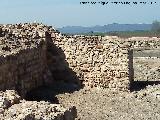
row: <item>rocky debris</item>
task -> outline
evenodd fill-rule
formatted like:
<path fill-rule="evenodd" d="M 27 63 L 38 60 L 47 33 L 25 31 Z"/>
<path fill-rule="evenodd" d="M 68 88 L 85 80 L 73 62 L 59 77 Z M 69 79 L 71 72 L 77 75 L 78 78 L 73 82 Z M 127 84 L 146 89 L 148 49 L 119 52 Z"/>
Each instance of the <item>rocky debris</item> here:
<path fill-rule="evenodd" d="M 156 85 L 150 85 L 146 86 L 146 88 L 139 91 L 135 91 L 130 94 L 131 96 L 136 98 L 143 99 L 149 99 L 150 98 L 160 101 L 160 84 Z"/>
<path fill-rule="evenodd" d="M 52 104 L 48 102 L 40 101 L 41 102 L 33 101 L 29 101 L 21 100 L 19 95 L 13 90 L 8 90 L 4 92 L 1 91 L 0 96 L 0 120 L 73 120 L 75 119 L 77 114 L 76 112 L 76 108 L 72 106 L 73 107 L 69 107 L 65 108 L 61 105 L 59 104 Z"/>
<path fill-rule="evenodd" d="M 31 101 L 21 101 L 21 103 L 17 104 L 14 105 L 9 108 L 4 114 L 4 120 L 14 120 L 12 119 L 19 120 L 27 120 L 25 119 L 32 120 L 74 120 L 76 116 L 76 112 L 74 107 L 71 107 L 67 109 L 63 107 L 62 106 L 57 104 L 52 104 L 47 102 L 39 101 L 41 102 Z"/>
<path fill-rule="evenodd" d="M 4 92 L 0 91 L 0 114 L 3 114 L 4 110 L 9 108 L 10 107 L 15 104 L 18 104 L 19 103 L 21 98 L 20 97 L 17 93 L 16 91 L 12 90 L 7 90 Z"/>
<path fill-rule="evenodd" d="M 157 83 L 160 79 L 160 65 L 159 67 L 160 62 L 160 58 L 159 58 L 160 56 L 159 49 L 147 49 L 149 50 L 143 49 L 139 49 L 141 50 L 134 50 L 133 55 L 133 59 L 134 75 L 134 81 L 144 81 L 148 82 L 146 81 L 152 82 L 157 81 Z"/>

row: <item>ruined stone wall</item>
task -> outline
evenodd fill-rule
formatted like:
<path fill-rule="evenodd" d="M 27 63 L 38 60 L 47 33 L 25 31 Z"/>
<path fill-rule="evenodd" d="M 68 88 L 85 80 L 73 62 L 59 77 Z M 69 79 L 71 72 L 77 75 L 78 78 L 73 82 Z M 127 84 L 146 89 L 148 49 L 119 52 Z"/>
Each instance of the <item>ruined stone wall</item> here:
<path fill-rule="evenodd" d="M 48 71 L 49 71 L 47 66 L 46 55 L 47 50 L 45 33 L 48 29 L 48 27 L 41 24 L 18 24 L 14 25 L 6 25 L 0 26 L 0 88 L 1 90 L 12 89 L 17 90 L 22 97 L 24 97 L 26 93 L 27 92 L 31 90 L 40 86 L 44 85 L 48 79 Z"/>
<path fill-rule="evenodd" d="M 147 81 L 151 83 L 155 83 L 156 85 L 156 82 L 160 81 L 160 76 L 159 78 L 160 73 L 159 69 L 160 67 L 159 62 L 160 64 L 160 38 L 152 37 L 154 38 L 142 37 L 131 37 L 133 38 L 129 38 L 130 43 L 133 50 L 133 60 L 134 76 L 133 75 L 134 81 Z"/>
<path fill-rule="evenodd" d="M 28 101 L 24 100 L 26 93 L 30 92 L 34 89 L 47 84 L 51 84 L 53 79 L 48 66 L 47 61 L 48 43 L 50 41 L 50 37 L 56 32 L 52 27 L 46 26 L 42 24 L 35 23 L 29 24 L 31 23 L 23 23 L 25 24 L 5 25 L 0 25 L 0 118 L 1 120 L 16 119 L 16 120 L 23 119 L 34 119 L 38 120 L 42 119 L 65 120 L 74 120 L 76 116 L 76 107 L 71 107 L 65 108 L 58 104 L 52 104 L 49 102 L 39 101 L 41 102 L 33 101 Z M 19 94 L 18 96 L 17 91 Z"/>
<path fill-rule="evenodd" d="M 154 37 L 149 38 L 151 37 L 132 37 L 125 40 L 128 41 L 130 45 L 131 48 L 136 49 L 159 49 L 160 47 L 160 38 Z"/>
<path fill-rule="evenodd" d="M 55 64 L 56 64 L 60 66 L 54 66 L 54 69 L 51 70 L 54 75 L 55 71 L 61 73 L 59 76 L 58 80 L 62 80 L 61 76 L 63 74 L 67 75 L 62 79 L 65 80 L 63 79 L 70 81 L 69 80 L 73 79 L 73 74 L 66 74 L 67 67 L 66 67 L 62 65 L 62 61 L 64 61 L 69 64 L 64 64 L 67 66 L 75 73 L 79 82 L 86 86 L 93 87 L 111 88 L 115 89 L 124 90 L 128 90 L 129 88 L 129 50 L 128 45 L 129 43 L 121 39 L 117 39 L 116 37 L 111 39 L 106 37 L 107 38 L 95 37 L 86 37 L 84 36 L 80 37 L 71 37 L 69 38 L 65 37 L 61 39 L 58 39 L 54 40 L 54 44 L 60 49 L 64 52 L 65 56 L 63 56 L 63 58 L 57 54 L 55 58 Z M 59 74 L 55 74 L 56 77 Z"/>
<path fill-rule="evenodd" d="M 14 89 L 18 91 L 21 95 L 25 95 L 26 92 L 41 85 L 43 85 L 44 81 L 43 74 L 45 73 L 46 65 L 45 67 L 46 56 L 45 58 L 46 52 L 44 46 L 41 47 L 23 50 L 18 53 L 17 54 L 4 57 L 5 56 L 0 56 L 0 83 L 0 88 L 3 90 L 10 89 Z"/>
<path fill-rule="evenodd" d="M 121 90 L 129 90 L 130 84 L 133 80 L 134 75 L 133 70 L 133 53 L 135 49 L 160 49 L 160 38 L 134 37 L 126 39 L 113 36 L 99 37 L 101 36 L 62 36 L 58 33 L 51 27 L 46 26 L 41 24 L 18 24 L 16 25 L 6 25 L 0 26 L 0 83 L 1 81 L 0 88 L 2 89 L 13 88 L 17 90 L 22 94 L 24 94 L 29 90 L 48 82 L 48 76 L 53 77 L 57 81 L 69 82 L 78 85 L 82 85 L 90 87 L 96 87 L 109 88 Z M 50 69 L 52 74 L 49 73 Z"/>
<path fill-rule="evenodd" d="M 57 54 L 52 55 L 56 58 L 54 60 L 55 65 L 53 70 L 52 68 L 52 74 L 56 73 L 55 75 L 59 81 L 60 80 L 69 81 L 74 78 L 84 85 L 86 86 L 93 87 L 100 87 L 104 88 L 108 87 L 114 89 L 125 90 L 129 89 L 131 81 L 132 83 L 134 79 L 133 60 L 133 51 L 136 49 L 159 49 L 160 45 L 160 39 L 155 37 L 151 38 L 145 37 L 134 37 L 126 39 L 115 37 L 117 36 L 96 37 L 79 36 L 65 37 L 67 36 L 63 37 L 59 38 L 61 39 L 55 39 L 53 40 L 58 49 L 63 51 L 64 52 L 64 56 Z M 75 78 L 73 74 L 70 74 L 67 72 L 67 68 L 71 68 L 71 70 L 77 77 Z M 65 77 L 61 77 L 65 75 Z"/>

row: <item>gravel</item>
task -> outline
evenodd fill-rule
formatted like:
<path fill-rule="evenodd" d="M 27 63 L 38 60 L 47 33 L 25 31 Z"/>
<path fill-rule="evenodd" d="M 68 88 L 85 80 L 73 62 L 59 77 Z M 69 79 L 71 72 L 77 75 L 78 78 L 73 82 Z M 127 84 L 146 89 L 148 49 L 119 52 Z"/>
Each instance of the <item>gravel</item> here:
<path fill-rule="evenodd" d="M 78 113 L 76 120 L 159 120 L 160 118 L 160 85 L 156 85 L 150 86 L 150 85 L 146 87 L 146 88 L 139 91 L 129 92 L 122 92 L 114 91 L 107 89 L 97 89 L 99 88 L 87 89 L 85 88 L 78 91 L 71 93 L 60 94 L 56 96 L 58 99 L 60 104 L 62 104 L 65 106 L 72 106 L 74 105 L 77 109 L 77 115 Z"/>

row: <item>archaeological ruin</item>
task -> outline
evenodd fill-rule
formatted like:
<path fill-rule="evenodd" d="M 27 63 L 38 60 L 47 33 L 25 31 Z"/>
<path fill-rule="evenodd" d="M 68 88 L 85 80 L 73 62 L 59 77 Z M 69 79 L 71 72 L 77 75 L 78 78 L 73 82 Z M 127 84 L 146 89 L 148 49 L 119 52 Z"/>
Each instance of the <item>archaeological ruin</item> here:
<path fill-rule="evenodd" d="M 25 23 L 23 24 L 14 24 L 0 25 L 0 91 L 1 89 L 0 98 L 0 112 L 1 118 L 8 119 L 13 116 L 25 119 L 30 119 L 53 118 L 63 120 L 73 120 L 76 116 L 76 109 L 74 106 L 71 108 L 63 108 L 62 106 L 45 102 L 36 102 L 21 100 L 24 99 L 27 93 L 34 89 L 44 85 L 48 86 L 53 84 L 56 82 L 62 82 L 75 85 L 79 87 L 98 88 L 109 88 L 113 90 L 124 91 L 130 91 L 131 86 L 134 81 L 133 56 L 135 50 L 150 49 L 158 50 L 160 47 L 160 38 L 154 37 L 151 38 L 147 37 L 120 38 L 116 36 L 107 36 L 103 37 L 99 36 L 84 36 L 80 35 L 68 36 L 63 35 L 50 26 L 37 23 Z M 154 59 L 160 59 L 153 56 L 143 56 L 143 58 Z M 36 113 L 37 108 L 38 109 L 45 114 Z M 50 112 L 47 113 L 43 112 L 44 108 Z M 18 112 L 14 114 L 13 109 Z M 19 105 L 20 110 L 16 109 Z M 21 111 L 24 109 L 29 111 Z"/>

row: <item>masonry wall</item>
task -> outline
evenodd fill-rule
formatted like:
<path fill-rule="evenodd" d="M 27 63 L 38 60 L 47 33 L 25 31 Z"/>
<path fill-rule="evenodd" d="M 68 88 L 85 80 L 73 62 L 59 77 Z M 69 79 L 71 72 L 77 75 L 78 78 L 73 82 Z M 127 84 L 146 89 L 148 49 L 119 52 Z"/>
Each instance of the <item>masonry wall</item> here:
<path fill-rule="evenodd" d="M 49 27 L 42 24 L 36 23 L 27 23 L 21 24 L 14 24 L 0 25 L 0 90 L 13 89 L 19 92 L 19 94 L 24 98 L 26 93 L 33 89 L 51 82 L 52 80 L 52 76 L 49 71 L 47 63 L 47 59 L 46 55 L 47 49 L 46 41 L 47 43 L 46 33 L 50 31 L 54 31 L 53 28 L 49 28 Z"/>
<path fill-rule="evenodd" d="M 96 36 L 61 36 L 57 33 L 50 27 L 40 24 L 21 24 L 19 25 L 15 25 L 3 26 L 0 32 L 1 45 L 0 46 L 0 88 L 3 89 L 15 89 L 23 95 L 28 91 L 32 89 L 50 82 L 51 82 L 48 77 L 54 78 L 54 80 L 60 82 L 60 81 L 81 86 L 91 87 L 110 88 L 117 90 L 127 91 L 129 88 L 134 76 L 133 69 L 133 49 L 159 49 L 160 45 L 160 38 L 148 38 L 136 37 L 125 39 L 114 36 L 108 36 L 104 37 Z"/>
<path fill-rule="evenodd" d="M 134 37 L 133 38 L 129 38 L 131 45 L 132 45 L 134 57 L 133 58 L 134 74 L 133 79 L 134 77 L 134 81 L 144 81 L 156 84 L 159 82 L 160 78 L 159 76 L 160 72 L 159 70 L 160 66 L 159 67 L 160 59 L 160 38 L 152 37 L 154 38 L 142 37 L 138 37 L 140 38 Z"/>
<path fill-rule="evenodd" d="M 52 54 L 53 57 L 54 55 L 54 68 L 50 67 L 54 77 L 55 76 L 56 76 L 56 80 L 60 80 L 69 81 L 75 79 L 76 82 L 85 86 L 92 87 L 96 87 L 109 88 L 121 90 L 125 91 L 129 89 L 131 84 L 134 80 L 133 57 L 133 50 L 136 49 L 158 49 L 160 46 L 160 39 L 155 37 L 151 38 L 145 37 L 134 37 L 126 39 L 116 37 L 116 36 L 97 37 L 77 36 L 68 37 L 64 36 L 66 37 L 62 37 L 59 39 L 53 39 L 55 46 L 56 44 L 56 49 L 60 49 L 59 50 L 64 52 L 64 55 L 60 54 Z M 66 72 L 68 68 L 70 68 L 73 74 L 68 74 L 70 73 Z M 78 77 L 73 77 L 76 75 Z M 52 65 L 52 62 L 49 64 Z M 64 76 L 65 74 L 65 77 L 61 77 Z"/>
<path fill-rule="evenodd" d="M 54 65 L 53 65 L 51 61 L 49 66 L 53 66 L 55 67 L 50 69 L 52 70 L 53 76 L 56 76 L 56 80 L 61 80 L 68 81 L 72 80 L 73 82 L 73 79 L 80 84 L 90 87 L 96 87 L 109 88 L 123 90 L 128 90 L 130 81 L 129 80 L 129 52 L 128 43 L 126 41 L 115 38 L 111 39 L 98 37 L 65 37 L 64 38 L 58 39 L 54 39 L 54 45 L 55 43 L 57 49 L 64 52 L 64 56 L 61 55 L 63 54 L 57 54 L 53 53 L 52 56 L 54 56 Z M 68 72 L 65 72 L 70 68 L 73 74 L 70 73 L 66 74 Z M 53 74 L 56 73 L 55 75 Z M 65 75 L 67 76 L 62 76 Z M 78 77 L 73 77 L 76 76 Z"/>
<path fill-rule="evenodd" d="M 131 37 L 133 38 L 129 38 L 125 40 L 128 41 L 131 48 L 134 49 L 159 49 L 160 47 L 160 38 L 154 37 L 149 38 L 151 37 Z"/>
<path fill-rule="evenodd" d="M 126 40 L 130 41 L 129 42 L 133 53 L 132 52 L 133 56 L 134 57 L 130 58 L 130 61 L 132 61 L 132 63 L 134 70 L 131 71 L 133 72 L 130 72 L 130 75 L 133 74 L 132 79 L 134 81 L 159 81 L 159 68 L 160 58 L 159 60 L 160 54 L 160 38 L 154 37 L 151 38 L 147 37 L 133 37 Z M 156 85 L 156 82 L 155 83 Z"/>
<path fill-rule="evenodd" d="M 44 84 L 44 81 L 43 74 L 45 74 L 46 66 L 46 47 L 44 43 L 43 44 L 42 46 L 38 46 L 38 48 L 33 48 L 20 51 L 19 53 L 7 56 L 6 57 L 0 56 L 0 88 L 3 90 L 9 89 L 13 89 L 17 90 L 20 94 L 20 95 L 24 96 L 26 92 L 32 89 L 42 85 Z"/>

